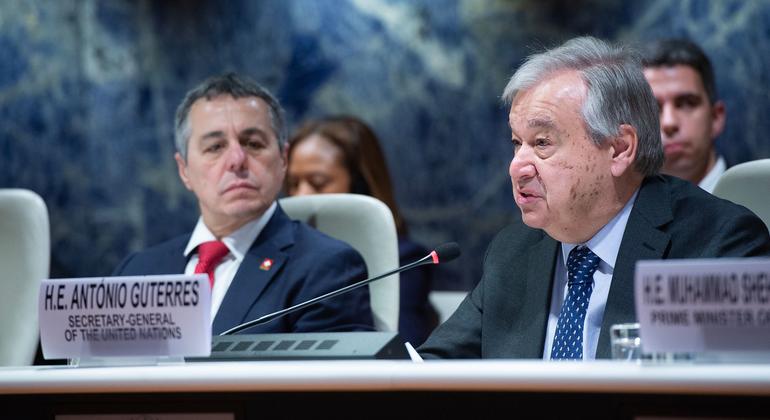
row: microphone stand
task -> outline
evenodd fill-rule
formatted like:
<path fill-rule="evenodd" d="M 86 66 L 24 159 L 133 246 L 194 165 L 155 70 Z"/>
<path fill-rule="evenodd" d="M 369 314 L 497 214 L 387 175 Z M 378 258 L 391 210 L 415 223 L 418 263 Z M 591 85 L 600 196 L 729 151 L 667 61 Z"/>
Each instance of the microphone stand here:
<path fill-rule="evenodd" d="M 321 301 L 347 292 L 372 282 L 383 278 L 418 266 L 438 263 L 438 257 L 435 250 L 428 255 L 414 262 L 387 272 L 375 277 L 366 279 L 339 289 L 275 312 L 260 317 L 229 329 L 219 334 L 220 336 L 229 335 L 239 332 L 257 325 L 263 324 Z"/>

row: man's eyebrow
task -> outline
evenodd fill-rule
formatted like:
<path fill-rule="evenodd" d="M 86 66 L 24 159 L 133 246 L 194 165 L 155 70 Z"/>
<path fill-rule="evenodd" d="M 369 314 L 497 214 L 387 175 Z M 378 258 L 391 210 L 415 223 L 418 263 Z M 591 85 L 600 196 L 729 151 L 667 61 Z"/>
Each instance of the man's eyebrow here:
<path fill-rule="evenodd" d="M 267 133 L 263 130 L 257 127 L 250 127 L 245 129 L 238 133 L 238 137 L 246 137 L 254 135 L 258 135 L 264 137 L 268 137 Z M 220 130 L 215 130 L 210 132 L 206 133 L 201 136 L 201 140 L 207 140 L 220 139 L 226 136 L 224 132 Z"/>
<path fill-rule="evenodd" d="M 536 117 L 528 120 L 527 123 L 530 128 L 541 128 L 552 129 L 556 127 L 555 121 L 549 117 Z"/>
<path fill-rule="evenodd" d="M 238 133 L 239 137 L 258 135 L 262 137 L 268 137 L 268 133 L 261 129 L 257 127 L 249 127 Z"/>
<path fill-rule="evenodd" d="M 696 92 L 685 91 L 687 92 L 682 92 L 676 95 L 675 98 L 678 99 L 695 99 L 699 100 L 704 99 L 702 95 Z"/>
<path fill-rule="evenodd" d="M 225 135 L 223 131 L 217 130 L 216 131 L 212 131 L 204 134 L 200 137 L 202 141 L 203 140 L 219 139 L 220 138 L 225 137 Z"/>

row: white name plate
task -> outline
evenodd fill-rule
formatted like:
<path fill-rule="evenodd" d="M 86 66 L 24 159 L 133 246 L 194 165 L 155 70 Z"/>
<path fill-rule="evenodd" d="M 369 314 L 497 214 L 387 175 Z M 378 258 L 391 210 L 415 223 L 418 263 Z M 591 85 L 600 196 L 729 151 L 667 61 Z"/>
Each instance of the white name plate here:
<path fill-rule="evenodd" d="M 748 258 L 744 259 L 717 259 L 642 261 L 637 263 L 635 277 L 635 290 L 636 310 L 640 325 L 640 338 L 645 353 L 660 352 L 743 352 L 770 351 L 770 258 Z"/>
<path fill-rule="evenodd" d="M 211 350 L 210 289 L 208 277 L 204 274 L 190 276 L 176 275 L 62 279 L 43 280 L 39 294 L 39 313 L 41 344 L 45 358 L 92 358 L 142 356 L 208 356 Z"/>

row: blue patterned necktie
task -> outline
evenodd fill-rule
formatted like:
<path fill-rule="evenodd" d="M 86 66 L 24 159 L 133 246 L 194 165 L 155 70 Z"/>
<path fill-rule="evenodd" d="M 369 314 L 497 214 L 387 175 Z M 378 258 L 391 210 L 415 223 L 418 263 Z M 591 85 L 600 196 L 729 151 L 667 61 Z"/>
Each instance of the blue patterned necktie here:
<path fill-rule="evenodd" d="M 568 275 L 568 292 L 559 314 L 556 330 L 551 351 L 551 359 L 570 359 L 579 360 L 583 359 L 583 336 L 584 322 L 593 286 L 593 276 L 601 259 L 586 246 L 577 246 L 570 252 L 567 263 Z"/>

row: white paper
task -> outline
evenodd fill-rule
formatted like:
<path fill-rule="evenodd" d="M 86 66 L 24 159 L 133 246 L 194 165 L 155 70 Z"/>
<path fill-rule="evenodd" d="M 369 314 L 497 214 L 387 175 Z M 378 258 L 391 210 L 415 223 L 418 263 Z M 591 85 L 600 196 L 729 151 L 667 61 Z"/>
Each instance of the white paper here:
<path fill-rule="evenodd" d="M 409 342 L 405 342 L 405 346 L 410 358 L 413 362 L 421 363 L 424 361 L 423 360 L 419 354 Z"/>

